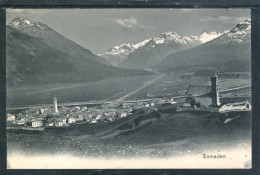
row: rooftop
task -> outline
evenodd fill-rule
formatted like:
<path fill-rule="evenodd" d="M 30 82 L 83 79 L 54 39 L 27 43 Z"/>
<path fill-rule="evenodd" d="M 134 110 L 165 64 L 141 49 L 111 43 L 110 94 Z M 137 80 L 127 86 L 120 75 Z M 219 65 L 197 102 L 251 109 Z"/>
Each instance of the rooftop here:
<path fill-rule="evenodd" d="M 187 95 L 200 96 L 207 94 L 209 94 L 211 91 L 211 86 L 206 86 L 194 85 L 190 85 L 189 88 L 188 88 L 186 93 Z"/>

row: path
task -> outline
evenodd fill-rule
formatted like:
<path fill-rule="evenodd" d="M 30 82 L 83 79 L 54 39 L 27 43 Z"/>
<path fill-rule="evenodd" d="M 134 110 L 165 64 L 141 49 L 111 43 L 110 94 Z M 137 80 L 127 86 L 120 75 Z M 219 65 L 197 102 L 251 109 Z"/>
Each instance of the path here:
<path fill-rule="evenodd" d="M 148 82 L 139 88 L 122 97 L 118 99 L 117 100 L 117 101 L 121 101 L 133 94 L 143 89 L 148 86 L 157 81 L 161 78 L 167 74 L 162 74 L 162 75 Z"/>
<path fill-rule="evenodd" d="M 224 90 L 218 91 L 221 92 L 227 92 L 231 91 L 245 88 L 250 87 L 252 86 L 250 85 L 247 85 L 243 86 L 231 88 Z"/>

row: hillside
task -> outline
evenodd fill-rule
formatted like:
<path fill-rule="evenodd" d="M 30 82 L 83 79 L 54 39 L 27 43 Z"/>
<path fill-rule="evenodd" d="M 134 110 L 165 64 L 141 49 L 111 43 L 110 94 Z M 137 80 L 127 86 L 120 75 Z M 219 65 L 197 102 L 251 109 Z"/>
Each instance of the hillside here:
<path fill-rule="evenodd" d="M 228 33 L 224 34 L 217 38 L 206 43 L 189 50 L 182 51 L 168 55 L 162 62 L 152 68 L 156 70 L 165 71 L 163 72 L 172 71 L 181 71 L 185 69 L 185 71 L 190 70 L 194 71 L 207 68 L 213 68 L 217 70 L 224 71 L 233 71 L 237 72 L 246 71 L 250 71 L 251 47 L 251 21 L 247 20 L 240 23 Z"/>
<path fill-rule="evenodd" d="M 65 152 L 69 152 L 74 155 L 101 157 L 105 158 L 118 157 L 126 158 L 145 157 L 168 157 L 185 154 L 188 150 L 195 153 L 207 151 L 211 147 L 223 151 L 225 147 L 233 148 L 233 142 L 248 146 L 250 145 L 251 125 L 251 114 L 247 112 L 238 112 L 230 113 L 226 116 L 220 114 L 194 113 L 189 112 L 172 114 L 160 114 L 156 112 L 135 117 L 118 119 L 114 122 L 90 124 L 71 125 L 70 127 L 50 128 L 45 129 L 43 133 L 38 133 L 36 138 L 34 134 L 23 132 L 14 134 L 10 129 L 7 134 L 9 150 L 19 150 L 25 152 L 36 152 L 33 150 L 41 150 L 41 153 L 54 154 L 61 150 Z M 227 123 L 223 123 L 229 118 L 233 118 L 239 115 L 241 116 Z M 243 142 L 246 138 L 249 142 Z"/>
<path fill-rule="evenodd" d="M 100 57 L 95 55 L 88 50 L 82 47 L 61 35 L 46 25 L 41 23 L 32 23 L 24 19 L 17 18 L 7 25 L 6 30 L 7 63 L 6 67 L 7 77 L 7 86 L 14 86 L 56 83 L 69 83 L 87 81 L 92 81 L 102 79 L 106 77 L 112 77 L 144 75 L 149 73 L 142 71 L 135 71 L 113 67 Z"/>

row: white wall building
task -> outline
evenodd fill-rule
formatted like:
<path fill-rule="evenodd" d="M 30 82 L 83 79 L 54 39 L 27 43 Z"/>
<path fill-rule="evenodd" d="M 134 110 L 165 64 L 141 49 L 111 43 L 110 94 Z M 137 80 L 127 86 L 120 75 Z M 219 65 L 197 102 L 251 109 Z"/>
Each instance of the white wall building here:
<path fill-rule="evenodd" d="M 7 113 L 7 117 L 6 115 L 7 119 L 7 121 L 14 121 L 15 120 L 15 116 L 11 114 Z"/>
<path fill-rule="evenodd" d="M 243 101 L 245 102 L 241 102 L 231 103 L 225 104 L 220 107 L 219 112 L 223 112 L 234 111 L 247 111 L 251 110 L 251 104 L 247 101 Z"/>

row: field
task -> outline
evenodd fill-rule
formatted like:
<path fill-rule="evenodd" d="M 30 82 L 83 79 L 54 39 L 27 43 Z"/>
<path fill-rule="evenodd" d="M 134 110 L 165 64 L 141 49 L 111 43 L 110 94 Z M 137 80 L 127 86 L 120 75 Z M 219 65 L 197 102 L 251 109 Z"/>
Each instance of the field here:
<path fill-rule="evenodd" d="M 99 81 L 75 84 L 58 85 L 34 87 L 30 87 L 14 89 L 7 89 L 7 108 L 19 107 L 31 105 L 47 104 L 51 104 L 53 93 L 58 97 L 58 103 L 89 102 L 97 100 L 105 100 L 109 101 L 121 99 L 124 100 L 143 99 L 181 96 L 185 95 L 186 89 L 187 89 L 192 78 L 190 75 L 180 75 L 172 73 L 173 74 L 169 74 L 146 76 L 141 76 L 122 78 L 109 78 Z M 251 84 L 251 80 L 247 78 L 243 78 L 229 79 L 220 79 L 220 90 L 224 90 L 236 87 L 239 87 Z M 246 94 L 251 96 L 251 90 L 247 88 Z"/>
<path fill-rule="evenodd" d="M 117 78 L 109 78 L 102 80 L 93 82 L 81 83 L 77 84 L 55 85 L 49 86 L 31 87 L 16 89 L 7 89 L 7 106 L 8 108 L 12 107 L 16 107 L 32 105 L 39 104 L 51 104 L 53 95 L 54 93 L 58 99 L 58 103 L 79 102 L 84 102 L 96 100 L 111 100 L 118 97 L 128 93 L 132 91 L 138 87 L 143 85 L 145 82 L 155 78 L 157 76 L 135 76 L 137 77 Z"/>

